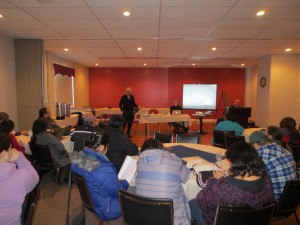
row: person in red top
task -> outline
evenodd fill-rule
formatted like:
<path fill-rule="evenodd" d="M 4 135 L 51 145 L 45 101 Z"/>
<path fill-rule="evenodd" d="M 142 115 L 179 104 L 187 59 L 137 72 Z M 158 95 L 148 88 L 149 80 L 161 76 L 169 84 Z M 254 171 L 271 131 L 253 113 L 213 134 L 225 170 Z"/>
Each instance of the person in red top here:
<path fill-rule="evenodd" d="M 11 140 L 12 148 L 13 148 L 25 154 L 25 148 L 21 145 L 20 145 L 15 136 L 12 132 L 15 126 L 13 121 L 9 119 L 5 119 L 0 122 L 0 131 L 4 133 L 9 134 Z"/>

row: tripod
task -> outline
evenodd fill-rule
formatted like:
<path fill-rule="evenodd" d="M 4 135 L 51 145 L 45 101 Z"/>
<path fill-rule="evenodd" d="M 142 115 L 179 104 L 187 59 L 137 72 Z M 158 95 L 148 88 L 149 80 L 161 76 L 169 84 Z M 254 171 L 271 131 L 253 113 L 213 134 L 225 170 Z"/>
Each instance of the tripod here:
<path fill-rule="evenodd" d="M 229 105 L 228 100 L 225 92 L 222 92 L 222 95 L 219 101 L 218 107 L 216 111 L 215 118 L 214 116 L 214 121 L 215 121 L 218 114 L 218 112 L 220 109 L 221 102 L 223 102 L 226 109 L 227 107 L 228 109 Z"/>

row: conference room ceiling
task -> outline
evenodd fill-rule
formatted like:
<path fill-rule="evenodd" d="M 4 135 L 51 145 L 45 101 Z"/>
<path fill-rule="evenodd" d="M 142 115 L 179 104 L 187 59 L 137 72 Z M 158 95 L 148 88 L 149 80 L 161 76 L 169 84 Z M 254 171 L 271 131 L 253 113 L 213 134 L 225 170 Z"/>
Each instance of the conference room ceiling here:
<path fill-rule="evenodd" d="M 199 67 L 238 67 L 255 65 L 260 57 L 270 54 L 300 54 L 300 0 L 0 0 L 0 33 L 19 39 L 45 39 L 45 50 L 85 66 L 94 67 L 98 63 L 100 67 L 158 67 L 162 68 L 179 67 Z M 262 9 L 266 14 L 260 17 L 255 14 Z M 128 17 L 122 16 L 125 9 L 132 14 Z M 285 52 L 285 48 L 292 48 L 291 52 Z M 142 47 L 142 51 L 137 51 L 138 47 Z M 68 48 L 68 53 L 63 49 Z M 216 50 L 212 51 L 213 46 Z"/>

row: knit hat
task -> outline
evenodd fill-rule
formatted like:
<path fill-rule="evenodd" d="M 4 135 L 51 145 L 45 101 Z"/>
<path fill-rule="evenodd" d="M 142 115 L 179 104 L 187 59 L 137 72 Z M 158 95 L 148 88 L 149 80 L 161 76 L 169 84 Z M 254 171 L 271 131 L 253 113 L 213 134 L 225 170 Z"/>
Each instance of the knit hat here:
<path fill-rule="evenodd" d="M 249 137 L 249 143 L 252 144 L 261 142 L 262 138 L 264 138 L 268 139 L 268 137 L 264 132 L 264 130 L 259 130 L 261 131 L 254 131 Z"/>

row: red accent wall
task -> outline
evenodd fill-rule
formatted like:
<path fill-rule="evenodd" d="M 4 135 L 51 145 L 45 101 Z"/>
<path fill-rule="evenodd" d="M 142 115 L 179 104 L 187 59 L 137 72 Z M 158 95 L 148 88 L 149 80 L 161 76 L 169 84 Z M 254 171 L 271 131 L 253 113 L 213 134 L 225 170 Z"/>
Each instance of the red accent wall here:
<path fill-rule="evenodd" d="M 182 85 L 194 83 L 211 84 L 217 84 L 217 89 L 218 93 L 217 100 L 217 106 L 219 105 L 222 91 L 226 93 L 229 103 L 232 104 L 235 98 L 239 98 L 242 106 L 244 104 L 245 86 L 245 69 L 235 68 L 173 68 L 169 69 L 157 68 L 90 68 L 89 71 L 89 94 L 90 98 L 89 101 L 91 107 L 117 107 L 121 96 L 123 95 L 126 87 L 131 87 L 138 105 L 146 107 L 169 107 L 172 103 L 174 99 L 178 99 L 180 105 L 182 101 Z M 220 108 L 224 109 L 224 104 L 222 100 Z M 223 110 L 219 110 L 218 116 L 222 115 Z M 187 113 L 193 113 L 190 109 Z"/>

